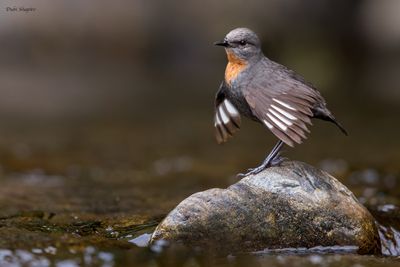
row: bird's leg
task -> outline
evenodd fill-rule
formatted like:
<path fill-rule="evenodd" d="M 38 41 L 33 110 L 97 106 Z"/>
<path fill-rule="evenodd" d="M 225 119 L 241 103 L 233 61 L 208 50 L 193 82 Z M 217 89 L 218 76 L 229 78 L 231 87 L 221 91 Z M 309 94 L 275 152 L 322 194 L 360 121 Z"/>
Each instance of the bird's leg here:
<path fill-rule="evenodd" d="M 279 140 L 270 153 L 263 162 L 260 166 L 260 167 L 264 166 L 264 168 L 265 168 L 277 165 L 280 163 L 278 159 L 280 158 L 279 155 L 279 153 L 283 145 L 283 141 Z"/>
<path fill-rule="evenodd" d="M 241 177 L 242 177 L 256 174 L 269 167 L 279 165 L 283 160 L 284 159 L 280 157 L 279 152 L 283 145 L 283 143 L 280 139 L 266 158 L 261 165 L 255 168 L 249 169 L 247 173 L 243 174 L 241 173 L 237 175 Z"/>

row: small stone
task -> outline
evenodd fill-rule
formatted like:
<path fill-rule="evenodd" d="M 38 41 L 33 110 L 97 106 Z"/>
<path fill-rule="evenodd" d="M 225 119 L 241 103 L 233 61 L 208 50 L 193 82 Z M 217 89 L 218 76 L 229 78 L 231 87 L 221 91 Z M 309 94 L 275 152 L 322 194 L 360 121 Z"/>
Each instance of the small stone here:
<path fill-rule="evenodd" d="M 373 217 L 368 211 L 343 184 L 327 173 L 302 162 L 288 161 L 277 167 L 271 167 L 256 175 L 248 176 L 226 189 L 211 189 L 194 194 L 184 200 L 173 210 L 167 216 L 158 226 L 152 236 L 151 243 L 161 240 L 165 240 L 171 243 L 178 242 L 192 247 L 209 248 L 215 249 L 223 253 L 246 252 L 258 251 L 266 249 L 327 247 L 338 246 L 357 246 L 359 254 L 380 254 L 380 244 L 378 232 Z"/>
<path fill-rule="evenodd" d="M 134 244 L 139 247 L 147 247 L 149 243 L 151 236 L 151 234 L 146 233 L 128 241 L 129 242 Z"/>

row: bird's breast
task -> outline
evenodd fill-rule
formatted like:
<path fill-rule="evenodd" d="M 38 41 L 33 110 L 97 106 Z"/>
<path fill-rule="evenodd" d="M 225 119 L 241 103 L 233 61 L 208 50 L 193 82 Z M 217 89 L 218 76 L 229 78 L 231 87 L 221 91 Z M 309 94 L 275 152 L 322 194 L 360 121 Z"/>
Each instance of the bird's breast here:
<path fill-rule="evenodd" d="M 227 84 L 231 85 L 232 83 L 238 76 L 247 66 L 247 62 L 239 58 L 232 52 L 228 50 L 227 51 L 228 63 L 226 67 L 225 74 L 225 80 Z"/>

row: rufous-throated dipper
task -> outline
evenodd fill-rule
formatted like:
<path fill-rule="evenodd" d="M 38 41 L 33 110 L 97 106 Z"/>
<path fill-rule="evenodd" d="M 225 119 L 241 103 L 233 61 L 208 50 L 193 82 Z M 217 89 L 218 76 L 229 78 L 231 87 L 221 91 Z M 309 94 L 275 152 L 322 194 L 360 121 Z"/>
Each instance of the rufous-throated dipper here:
<path fill-rule="evenodd" d="M 261 43 L 257 35 L 252 31 L 246 28 L 238 28 L 229 32 L 223 40 L 214 44 L 224 47 L 227 55 L 228 61 L 225 72 L 225 76 L 216 95 L 214 125 L 216 129 L 216 138 L 218 143 L 226 142 L 240 128 L 242 115 L 265 125 L 279 140 L 273 149 L 260 166 L 250 170 L 245 175 L 256 174 L 269 167 L 279 164 L 281 160 L 279 152 L 284 143 L 291 147 L 302 142 L 309 131 L 306 125 L 312 125 L 311 118 L 316 118 L 331 122 L 338 126 L 343 133 L 347 135 L 346 131 L 327 108 L 325 100 L 317 90 L 301 76 L 293 71 L 265 57 L 261 49 Z"/>

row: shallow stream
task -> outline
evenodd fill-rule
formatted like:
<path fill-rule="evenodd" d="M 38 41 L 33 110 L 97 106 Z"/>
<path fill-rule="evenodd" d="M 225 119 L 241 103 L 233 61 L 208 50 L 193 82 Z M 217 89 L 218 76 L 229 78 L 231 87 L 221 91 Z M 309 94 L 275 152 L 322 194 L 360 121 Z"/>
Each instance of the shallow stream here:
<path fill-rule="evenodd" d="M 76 123 L 9 124 L 2 131 L 0 143 L 0 237 L 0 266 L 78 266 L 82 265 L 107 266 L 342 266 L 400 266 L 400 189 L 399 170 L 395 164 L 396 160 L 380 161 L 372 154 L 360 159 L 353 155 L 361 151 L 359 144 L 366 141 L 343 137 L 326 124 L 317 123 L 315 137 L 294 150 L 286 149 L 286 156 L 307 162 L 326 170 L 342 181 L 371 212 L 379 223 L 383 256 L 358 256 L 352 248 L 303 248 L 274 251 L 266 250 L 251 254 L 219 256 L 178 246 L 167 248 L 160 245 L 147 247 L 145 242 L 156 226 L 169 211 L 190 194 L 213 187 L 225 187 L 237 181 L 235 174 L 258 163 L 262 158 L 266 147 L 272 146 L 272 138 L 268 137 L 262 145 L 249 135 L 262 136 L 266 134 L 250 124 L 245 124 L 247 133 L 224 146 L 217 146 L 213 140 L 212 125 L 201 119 L 189 129 L 178 127 L 189 119 L 182 115 L 156 126 L 144 123 L 139 127 L 131 120 L 112 121 L 98 120 Z M 395 146 L 387 148 L 387 155 L 396 155 Z M 378 151 L 378 147 L 371 141 L 368 148 Z M 333 142 L 326 142 L 317 135 L 326 137 Z M 342 146 L 351 152 L 343 153 Z"/>

